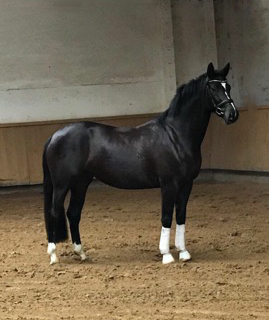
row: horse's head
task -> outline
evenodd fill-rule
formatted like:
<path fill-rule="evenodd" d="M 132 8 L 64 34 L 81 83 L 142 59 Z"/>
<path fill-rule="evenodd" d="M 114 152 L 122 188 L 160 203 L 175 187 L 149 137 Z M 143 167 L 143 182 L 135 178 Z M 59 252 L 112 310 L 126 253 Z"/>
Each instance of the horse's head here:
<path fill-rule="evenodd" d="M 213 64 L 209 63 L 207 71 L 207 79 L 208 77 L 207 85 L 207 89 L 209 96 L 210 101 L 209 103 L 212 112 L 225 119 L 226 124 L 230 124 L 235 122 L 239 118 L 239 113 L 232 100 L 230 94 L 231 87 L 228 83 L 226 77 L 229 71 L 230 67 L 229 63 L 221 70 L 215 70 Z"/>

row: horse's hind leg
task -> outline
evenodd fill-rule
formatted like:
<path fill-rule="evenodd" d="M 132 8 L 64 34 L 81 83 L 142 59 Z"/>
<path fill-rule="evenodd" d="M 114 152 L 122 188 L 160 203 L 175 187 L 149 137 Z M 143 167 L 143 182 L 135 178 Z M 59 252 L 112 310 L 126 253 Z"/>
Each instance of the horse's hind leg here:
<path fill-rule="evenodd" d="M 48 249 L 47 251 L 50 256 L 50 264 L 53 264 L 59 261 L 56 254 L 56 243 L 65 241 L 68 237 L 66 221 L 64 206 L 64 202 L 66 195 L 68 191 L 68 187 L 64 187 L 60 188 L 55 186 L 53 193 L 53 198 L 52 203 L 50 231 L 48 234 Z"/>
<path fill-rule="evenodd" d="M 83 177 L 83 179 L 79 179 L 78 178 L 79 182 L 71 188 L 71 194 L 70 203 L 67 212 L 67 216 L 69 220 L 71 235 L 75 253 L 79 255 L 82 261 L 87 258 L 83 250 L 81 243 L 79 228 L 79 224 L 81 216 L 81 213 L 84 203 L 88 186 L 92 181 L 93 177 Z"/>
<path fill-rule="evenodd" d="M 177 224 L 176 228 L 175 245 L 177 249 L 179 252 L 179 259 L 183 261 L 187 261 L 191 259 L 191 255 L 189 253 L 186 249 L 185 242 L 185 230 L 186 212 L 186 208 L 190 193 L 191 193 L 193 182 L 191 182 L 181 187 L 180 191 L 179 191 L 176 203 L 176 218 Z"/>

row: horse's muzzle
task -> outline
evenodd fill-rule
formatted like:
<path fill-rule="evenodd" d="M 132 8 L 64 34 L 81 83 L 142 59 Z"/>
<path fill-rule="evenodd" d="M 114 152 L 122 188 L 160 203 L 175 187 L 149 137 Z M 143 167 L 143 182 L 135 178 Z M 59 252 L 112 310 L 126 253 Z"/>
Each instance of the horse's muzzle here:
<path fill-rule="evenodd" d="M 237 121 L 239 117 L 239 113 L 235 106 L 233 102 L 228 104 L 227 105 L 225 109 L 223 117 L 226 123 L 227 124 L 231 124 Z"/>

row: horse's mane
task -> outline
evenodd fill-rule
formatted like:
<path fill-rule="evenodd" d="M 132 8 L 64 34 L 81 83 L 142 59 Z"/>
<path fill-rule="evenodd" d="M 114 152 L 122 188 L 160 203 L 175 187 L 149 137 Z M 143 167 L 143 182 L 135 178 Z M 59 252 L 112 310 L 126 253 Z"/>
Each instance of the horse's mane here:
<path fill-rule="evenodd" d="M 176 116 L 181 106 L 187 103 L 190 104 L 196 99 L 197 95 L 197 94 L 201 94 L 199 89 L 203 89 L 204 87 L 204 82 L 206 78 L 207 74 L 203 74 L 201 75 L 195 79 L 193 79 L 186 84 L 184 84 L 177 88 L 176 93 L 169 106 L 167 110 L 162 113 L 158 118 L 158 119 L 161 123 L 163 121 L 167 118 L 168 114 L 172 116 Z"/>

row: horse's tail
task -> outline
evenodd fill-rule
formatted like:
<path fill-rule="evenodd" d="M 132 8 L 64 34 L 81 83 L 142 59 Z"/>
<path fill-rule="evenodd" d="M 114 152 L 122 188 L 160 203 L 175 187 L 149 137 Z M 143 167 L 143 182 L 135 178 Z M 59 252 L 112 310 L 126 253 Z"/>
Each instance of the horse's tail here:
<path fill-rule="evenodd" d="M 46 143 L 44 147 L 42 163 L 43 167 L 43 184 L 44 204 L 44 213 L 45 223 L 48 241 L 52 241 L 51 237 L 52 237 L 53 232 L 52 227 L 52 206 L 53 190 L 53 186 L 49 169 L 47 162 L 46 155 L 47 149 L 51 139 L 49 139 Z"/>
<path fill-rule="evenodd" d="M 44 147 L 43 157 L 42 161 L 43 167 L 43 182 L 44 204 L 44 214 L 46 230 L 47 234 L 47 238 L 49 242 L 56 242 L 54 243 L 62 242 L 68 239 L 67 225 L 66 220 L 64 209 L 55 211 L 54 204 L 53 206 L 53 201 L 54 195 L 53 197 L 54 190 L 50 172 L 47 161 L 46 157 L 47 149 L 51 139 L 49 139 L 46 143 Z"/>

